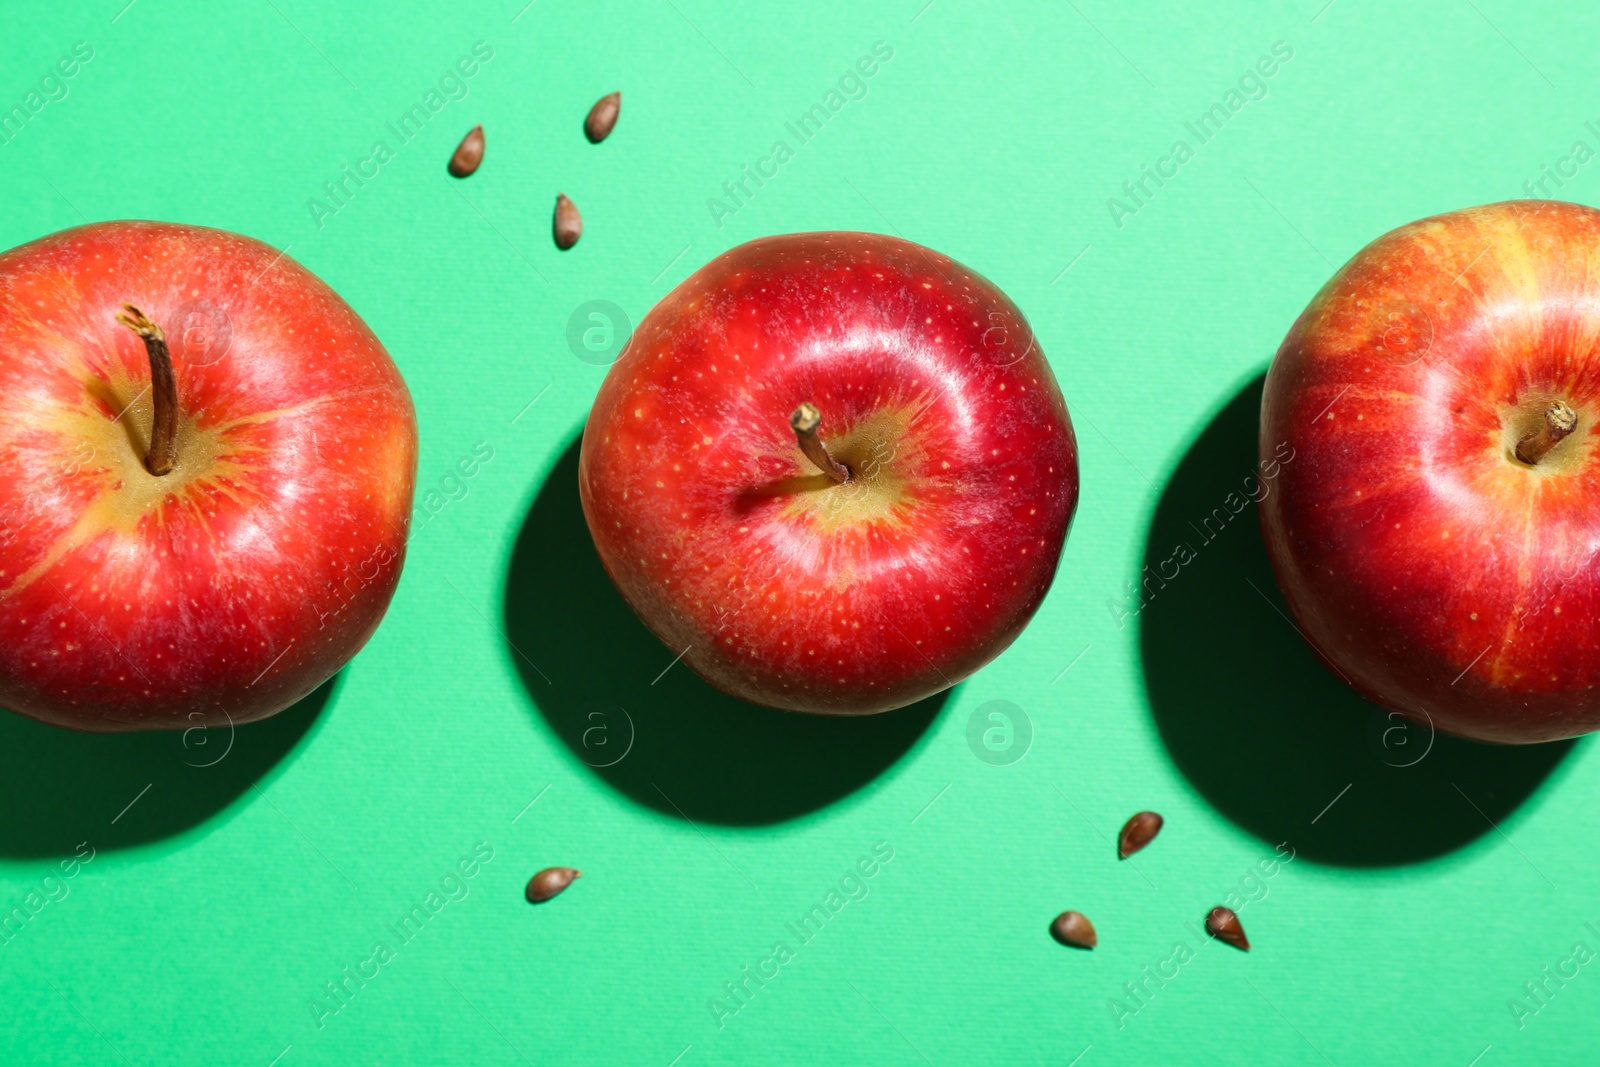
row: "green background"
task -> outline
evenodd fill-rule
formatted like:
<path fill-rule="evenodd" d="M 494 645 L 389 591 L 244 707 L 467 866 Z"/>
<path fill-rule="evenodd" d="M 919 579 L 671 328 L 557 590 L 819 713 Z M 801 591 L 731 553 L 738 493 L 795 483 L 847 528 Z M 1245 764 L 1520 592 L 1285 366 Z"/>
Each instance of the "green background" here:
<path fill-rule="evenodd" d="M 230 228 L 271 242 L 333 284 L 383 339 L 411 385 L 423 434 L 415 535 L 395 604 L 370 646 L 317 698 L 235 736 L 78 737 L 19 720 L 0 723 L 0 912 L 16 907 L 84 841 L 95 855 L 0 951 L 4 1063 L 266 1064 L 715 1063 L 1548 1063 L 1592 1059 L 1600 967 L 1590 963 L 1519 1021 L 1507 1003 L 1584 945 L 1600 949 L 1600 816 L 1593 742 L 1498 751 L 1398 729 L 1332 683 L 1288 627 L 1248 510 L 1139 613 L 1124 587 L 1251 474 L 1257 379 L 1293 318 L 1338 264 L 1388 228 L 1443 210 L 1515 197 L 1600 124 L 1595 11 L 1487 0 L 1228 3 L 978 3 L 968 0 L 718 5 L 701 0 L 347 5 L 271 0 L 7 5 L 0 48 L 0 104 L 18 103 L 79 40 L 95 55 L 0 151 L 0 248 L 86 221 L 144 217 Z M 1017 644 L 941 702 L 864 723 L 803 722 L 721 699 L 670 659 L 602 584 L 577 522 L 570 447 L 605 371 L 567 330 L 587 300 L 613 301 L 633 320 L 717 252 L 765 234 L 822 229 L 892 231 L 950 254 L 999 283 L 1028 315 L 1066 393 L 1081 443 L 1083 499 L 1050 596 Z M 975 758 L 967 721 L 989 700 L 1013 701 L 1032 722 L 1031 750 L 1007 767 Z M 409 145 L 385 130 L 480 40 L 494 55 Z M 881 40 L 894 54 L 808 145 L 785 130 Z M 1294 54 L 1206 145 L 1185 130 L 1281 40 Z M 808 944 L 787 930 L 880 841 L 894 855 Z M 387 929 L 483 841 L 494 854 L 405 946 Z M 1180 139 L 1194 157 L 1118 227 L 1106 201 Z M 707 202 L 781 138 L 795 157 L 720 226 Z M 379 140 L 395 157 L 321 225 L 307 202 Z M 1255 951 L 1203 945 L 1190 928 L 1232 891 L 1257 897 L 1239 910 Z M 720 1026 L 708 1003 L 783 940 L 795 957 Z M 334 1015 L 309 1005 L 382 939 L 398 950 Z M 1141 807 L 1165 814 L 1165 833 L 1131 863 L 1114 859 L 1115 830 Z M 563 898 L 536 909 L 521 898 L 529 874 L 556 863 L 587 872 Z M 1102 941 L 1092 954 L 1055 946 L 1045 927 L 1065 907 L 1091 915 Z M 443 170 L 457 139 L 477 121 L 487 128 L 486 163 L 463 183 Z M 580 125 L 591 101 L 620 87 L 623 115 L 610 141 L 590 147 Z M 548 236 L 558 190 L 585 212 L 583 242 L 560 254 Z M 1600 164 L 1590 163 L 1551 195 L 1600 203 Z M 1181 942 L 1195 952 L 1162 987 L 1144 978 Z M 446 480 L 481 441 L 494 455 L 469 481 Z M 1255 878 L 1280 841 L 1296 858 Z M 421 503 L 429 488 L 454 495 L 433 515 Z"/>

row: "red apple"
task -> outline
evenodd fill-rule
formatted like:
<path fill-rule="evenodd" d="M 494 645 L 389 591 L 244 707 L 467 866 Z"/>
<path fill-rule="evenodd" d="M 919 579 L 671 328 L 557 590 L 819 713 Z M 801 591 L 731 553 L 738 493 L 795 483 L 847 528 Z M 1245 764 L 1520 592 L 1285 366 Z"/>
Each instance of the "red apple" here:
<path fill-rule="evenodd" d="M 1297 624 L 1323 659 L 1367 699 L 1450 732 L 1495 742 L 1524 743 L 1571 737 L 1600 727 L 1600 351 L 1600 211 L 1565 203 L 1523 200 L 1458 211 L 1403 226 L 1371 243 L 1337 273 L 1294 324 L 1267 374 L 1262 412 L 1260 456 L 1279 473 L 1260 508 L 1266 546 Z"/>
<path fill-rule="evenodd" d="M 370 637 L 387 607 L 402 567 L 418 448 L 414 415 L 406 384 L 376 337 L 331 289 L 288 257 L 255 240 L 217 230 L 146 222 L 113 222 L 65 230 L 0 255 L 0 706 L 55 724 L 92 731 L 195 727 L 260 720 L 299 700 L 338 670 Z"/>
<path fill-rule="evenodd" d="M 865 715 L 899 707 L 952 686 L 1000 653 L 1023 630 L 1051 583 L 1079 492 L 1075 441 L 1062 394 L 1022 314 L 991 282 L 948 258 L 906 241 L 865 233 L 813 233 L 764 238 L 727 252 L 682 283 L 646 316 L 600 389 L 583 434 L 579 487 L 586 519 L 604 566 L 628 603 L 669 649 L 714 686 L 753 703 L 822 714 Z"/>

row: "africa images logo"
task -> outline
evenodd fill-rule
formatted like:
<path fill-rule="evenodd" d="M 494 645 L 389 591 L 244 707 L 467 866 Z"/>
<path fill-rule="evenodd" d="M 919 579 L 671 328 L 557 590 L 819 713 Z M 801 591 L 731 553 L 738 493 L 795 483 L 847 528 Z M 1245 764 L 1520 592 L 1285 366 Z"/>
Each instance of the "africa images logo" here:
<path fill-rule="evenodd" d="M 1167 154 L 1155 160 L 1154 165 L 1140 164 L 1140 176 L 1123 181 L 1121 188 L 1124 198 L 1110 197 L 1106 201 L 1112 223 L 1120 230 L 1124 227 L 1126 218 L 1134 216 L 1154 199 L 1157 191 L 1179 176 L 1182 167 L 1195 158 L 1199 148 L 1208 144 L 1220 134 L 1225 126 L 1251 102 L 1265 100 L 1270 92 L 1268 83 L 1295 55 L 1290 43 L 1280 40 L 1273 43 L 1270 56 L 1263 55 L 1237 79 L 1235 86 L 1231 86 L 1195 119 L 1183 123 L 1184 130 L 1195 142 L 1192 147 L 1186 139 L 1176 139 Z"/>

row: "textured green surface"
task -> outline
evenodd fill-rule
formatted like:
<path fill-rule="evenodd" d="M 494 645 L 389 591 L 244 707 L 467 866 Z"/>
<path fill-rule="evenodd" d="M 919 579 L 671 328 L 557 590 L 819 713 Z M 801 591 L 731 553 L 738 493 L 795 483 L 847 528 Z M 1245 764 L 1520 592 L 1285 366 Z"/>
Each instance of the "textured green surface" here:
<path fill-rule="evenodd" d="M 1513 197 L 1581 140 L 1597 150 L 1596 14 L 1498 0 L 1190 4 L 924 2 L 726 5 L 690 0 L 506 3 L 363 5 L 257 0 L 226 4 L 9 4 L 0 46 L 0 102 L 18 102 L 80 40 L 94 56 L 0 151 L 0 247 L 90 219 L 155 218 L 225 227 L 286 247 L 364 315 L 404 370 L 418 405 L 424 493 L 483 442 L 494 458 L 418 528 L 394 608 L 369 648 L 315 701 L 227 741 L 222 737 L 86 738 L 0 722 L 0 911 L 22 906 L 82 841 L 95 852 L 0 949 L 3 1063 L 262 1064 L 718 1063 L 1441 1064 L 1582 1062 L 1593 1058 L 1600 979 L 1567 958 L 1600 948 L 1600 820 L 1592 743 L 1502 752 L 1440 741 L 1412 767 L 1427 738 L 1395 735 L 1317 669 L 1284 620 L 1247 510 L 1135 616 L 1122 588 L 1251 473 L 1254 382 L 1293 318 L 1335 266 L 1380 232 L 1428 213 Z M 568 316 L 586 300 L 612 300 L 634 318 L 716 252 L 763 234 L 838 227 L 896 232 L 951 254 L 998 282 L 1030 316 L 1070 402 L 1083 454 L 1083 501 L 1053 591 L 1024 637 L 941 706 L 867 724 L 798 724 L 721 701 L 670 659 L 624 620 L 580 538 L 569 449 L 603 373 L 568 347 Z M 1009 767 L 980 762 L 966 742 L 969 715 L 989 700 L 1014 701 L 1033 721 L 1032 751 Z M 494 55 L 409 145 L 385 129 L 481 40 Z M 785 130 L 881 40 L 894 54 L 808 145 Z M 1294 52 L 1207 144 L 1185 130 L 1281 40 Z M 881 841 L 894 853 L 808 944 L 788 929 Z M 1180 139 L 1193 156 L 1119 227 L 1106 201 Z M 379 140 L 394 154 L 320 227 L 307 202 Z M 1239 909 L 1256 951 L 1202 945 L 1189 928 L 1233 891 L 1259 898 Z M 492 854 L 407 944 L 389 929 L 478 847 Z M 785 139 L 793 156 L 736 212 L 717 220 L 707 201 Z M 793 956 L 721 1026 L 707 1004 L 781 942 Z M 1165 813 L 1166 832 L 1133 863 L 1117 863 L 1108 838 L 1140 807 Z M 335 1014 L 310 1004 L 382 941 L 394 952 Z M 521 901 L 525 878 L 552 863 L 587 872 L 567 895 L 537 910 Z M 1046 924 L 1068 906 L 1093 917 L 1102 942 L 1092 954 L 1056 947 Z M 476 121 L 488 129 L 487 162 L 465 183 L 443 172 L 454 143 Z M 587 105 L 614 87 L 625 93 L 617 133 L 595 148 L 580 133 Z M 584 241 L 564 255 L 548 239 L 557 190 L 585 211 Z M 588 711 L 615 699 L 635 717 L 636 747 L 604 772 L 628 727 L 615 712 L 583 748 Z M 1519 1022 L 1507 1002 L 1560 965 L 1576 974 Z M 1587 163 L 1558 195 L 1600 202 L 1600 164 Z M 1177 973 L 1139 1005 L 1122 988 L 1148 967 Z M 1251 878 L 1282 840 L 1297 858 Z"/>

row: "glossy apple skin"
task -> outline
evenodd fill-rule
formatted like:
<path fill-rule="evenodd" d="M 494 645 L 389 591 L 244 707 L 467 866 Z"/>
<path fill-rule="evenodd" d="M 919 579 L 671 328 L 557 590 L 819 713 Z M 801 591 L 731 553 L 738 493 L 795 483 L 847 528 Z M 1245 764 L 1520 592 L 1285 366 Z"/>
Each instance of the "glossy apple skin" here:
<path fill-rule="evenodd" d="M 238 724 L 270 716 L 305 696 L 357 652 L 379 624 L 401 573 L 416 465 L 416 420 L 404 381 L 377 338 L 330 288 L 278 250 L 249 238 L 211 229 L 145 222 L 112 222 L 65 230 L 0 255 L 0 706 L 47 722 L 96 732 Z M 152 424 L 149 359 L 142 341 L 114 318 L 123 301 L 136 305 L 168 333 L 181 411 L 178 468 L 157 479 L 141 463 Z M 221 334 L 202 336 L 208 322 L 232 329 L 224 351 Z M 220 311 L 186 316 L 201 299 Z"/>
<path fill-rule="evenodd" d="M 646 316 L 600 389 L 583 434 L 579 493 L 602 563 L 628 603 L 670 650 L 715 687 L 756 704 L 823 714 L 860 716 L 900 707 L 954 685 L 1000 653 L 1024 628 L 1051 584 L 1078 495 L 1076 444 L 1061 391 L 1021 312 L 987 280 L 940 254 L 902 240 L 865 233 L 813 233 L 764 238 L 726 252 L 681 284 Z M 807 400 L 822 412 L 821 439 L 857 475 L 836 486 L 805 458 L 790 427 L 790 413 Z"/>
<path fill-rule="evenodd" d="M 1260 443 L 1262 461 L 1292 453 L 1262 501 L 1261 519 L 1268 552 L 1297 624 L 1321 657 L 1360 693 L 1377 703 L 1455 734 L 1502 743 L 1530 743 L 1574 736 L 1600 727 L 1600 434 L 1600 211 L 1548 201 L 1517 201 L 1458 211 L 1413 223 L 1377 239 L 1337 273 L 1294 324 L 1273 363 L 1265 385 Z M 1517 440 L 1535 428 L 1554 399 L 1565 399 L 1580 415 L 1577 430 L 1533 467 L 1513 457 Z"/>

